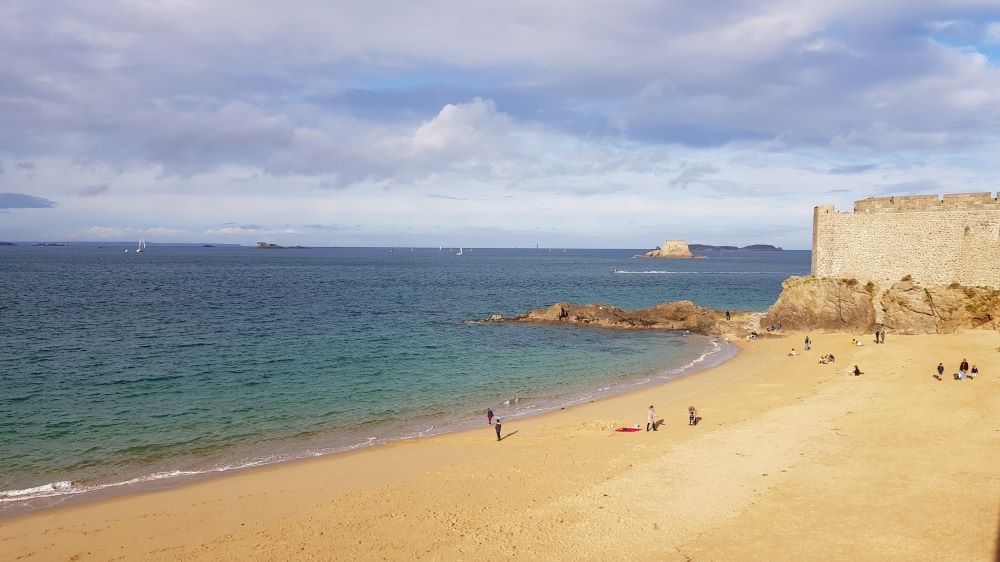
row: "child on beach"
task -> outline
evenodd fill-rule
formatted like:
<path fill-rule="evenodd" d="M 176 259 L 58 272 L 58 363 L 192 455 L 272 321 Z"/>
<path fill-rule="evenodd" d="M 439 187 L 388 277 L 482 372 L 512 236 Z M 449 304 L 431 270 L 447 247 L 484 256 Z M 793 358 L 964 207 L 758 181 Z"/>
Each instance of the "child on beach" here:
<path fill-rule="evenodd" d="M 488 425 L 492 425 L 494 416 L 494 413 L 491 408 L 488 408 L 487 413 L 487 417 Z"/>
<path fill-rule="evenodd" d="M 695 426 L 699 422 L 701 418 L 699 416 L 697 411 L 693 405 L 688 407 L 689 419 L 689 426 Z"/>
<path fill-rule="evenodd" d="M 977 376 L 979 372 L 977 366 L 973 365 L 970 372 L 969 373 L 969 378 L 974 380 Z"/>

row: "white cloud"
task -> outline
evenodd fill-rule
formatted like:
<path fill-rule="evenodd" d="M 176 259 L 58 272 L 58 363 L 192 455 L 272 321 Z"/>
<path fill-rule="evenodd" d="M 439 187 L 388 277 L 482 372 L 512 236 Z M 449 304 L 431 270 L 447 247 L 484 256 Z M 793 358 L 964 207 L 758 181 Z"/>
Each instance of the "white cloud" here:
<path fill-rule="evenodd" d="M 43 212 L 18 208 L 4 215 L 0 237 L 99 236 L 90 225 L 106 225 L 108 237 L 153 237 L 157 233 L 195 242 L 200 237 L 281 237 L 310 245 L 340 235 L 356 242 L 432 236 L 451 230 L 495 236 L 545 227 L 564 235 L 595 236 L 593 224 L 631 224 L 616 245 L 674 223 L 696 230 L 707 217 L 699 205 L 732 215 L 717 222 L 737 232 L 760 224 L 742 216 L 760 198 L 806 212 L 829 191 L 851 195 L 926 180 L 945 189 L 983 189 L 998 174 L 994 146 L 1000 135 L 1000 68 L 983 54 L 1000 41 L 1000 11 L 992 0 L 801 3 L 726 0 L 707 9 L 703 3 L 638 1 L 612 6 L 599 0 L 514 1 L 501 5 L 440 1 L 386 5 L 333 0 L 261 1 L 33 3 L 19 0 L 0 6 L 0 148 L 7 165 L 0 177 L 0 191 L 60 202 Z M 337 229 L 308 229 L 303 224 L 333 224 Z M 15 167 L 17 161 L 36 163 L 32 170 Z"/>
<path fill-rule="evenodd" d="M 983 39 L 985 43 L 993 45 L 1000 45 L 1000 22 L 992 22 L 986 26 L 985 31 L 983 35 Z"/>

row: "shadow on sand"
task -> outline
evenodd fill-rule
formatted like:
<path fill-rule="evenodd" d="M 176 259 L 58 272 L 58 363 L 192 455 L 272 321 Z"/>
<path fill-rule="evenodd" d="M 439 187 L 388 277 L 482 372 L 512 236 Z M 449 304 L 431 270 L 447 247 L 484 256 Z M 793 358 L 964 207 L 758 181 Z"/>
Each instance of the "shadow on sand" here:
<path fill-rule="evenodd" d="M 501 441 L 518 433 L 518 430 L 515 430 L 515 431 L 507 433 L 507 434 L 501 436 L 500 441 L 501 439 Z"/>

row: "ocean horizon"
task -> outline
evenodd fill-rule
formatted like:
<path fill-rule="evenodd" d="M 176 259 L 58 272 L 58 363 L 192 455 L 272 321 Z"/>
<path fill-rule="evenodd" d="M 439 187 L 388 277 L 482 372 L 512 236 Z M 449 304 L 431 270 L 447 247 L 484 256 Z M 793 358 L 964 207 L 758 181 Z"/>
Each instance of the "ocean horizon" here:
<path fill-rule="evenodd" d="M 125 491 L 249 467 L 329 454 L 484 425 L 487 406 L 508 421 L 597 399 L 691 373 L 732 356 L 732 348 L 712 337 L 665 331 L 631 332 L 588 328 L 479 322 L 495 314 L 510 316 L 557 302 L 599 302 L 631 310 L 683 298 L 716 309 L 762 310 L 775 301 L 785 277 L 809 273 L 810 251 L 708 251 L 704 260 L 632 259 L 640 250 L 523 249 L 445 248 L 320 248 L 265 251 L 246 246 L 152 245 L 140 254 L 94 245 L 0 247 L 0 288 L 7 297 L 0 303 L 0 379 L 7 390 L 0 399 L 0 514 L 18 513 L 117 490 Z"/>

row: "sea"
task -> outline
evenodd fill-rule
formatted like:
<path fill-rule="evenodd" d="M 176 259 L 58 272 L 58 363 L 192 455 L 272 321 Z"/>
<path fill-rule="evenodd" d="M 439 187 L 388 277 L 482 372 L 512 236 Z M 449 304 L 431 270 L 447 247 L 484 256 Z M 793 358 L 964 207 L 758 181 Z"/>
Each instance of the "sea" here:
<path fill-rule="evenodd" d="M 809 251 L 706 251 L 707 260 L 633 259 L 642 250 L 522 249 L 374 248 L 259 249 L 235 246 L 200 247 L 151 244 L 144 253 L 124 252 L 125 246 L 0 246 L 0 517 L 120 492 L 167 487 L 211 475 L 476 427 L 490 440 L 484 412 L 489 407 L 511 427 L 522 417 L 564 408 L 693 373 L 731 357 L 736 350 L 716 338 L 681 332 L 611 330 L 565 326 L 484 322 L 493 314 L 512 316 L 557 302 L 604 303 L 631 310 L 683 298 L 715 309 L 764 310 L 778 297 L 782 279 L 810 271 Z"/>

